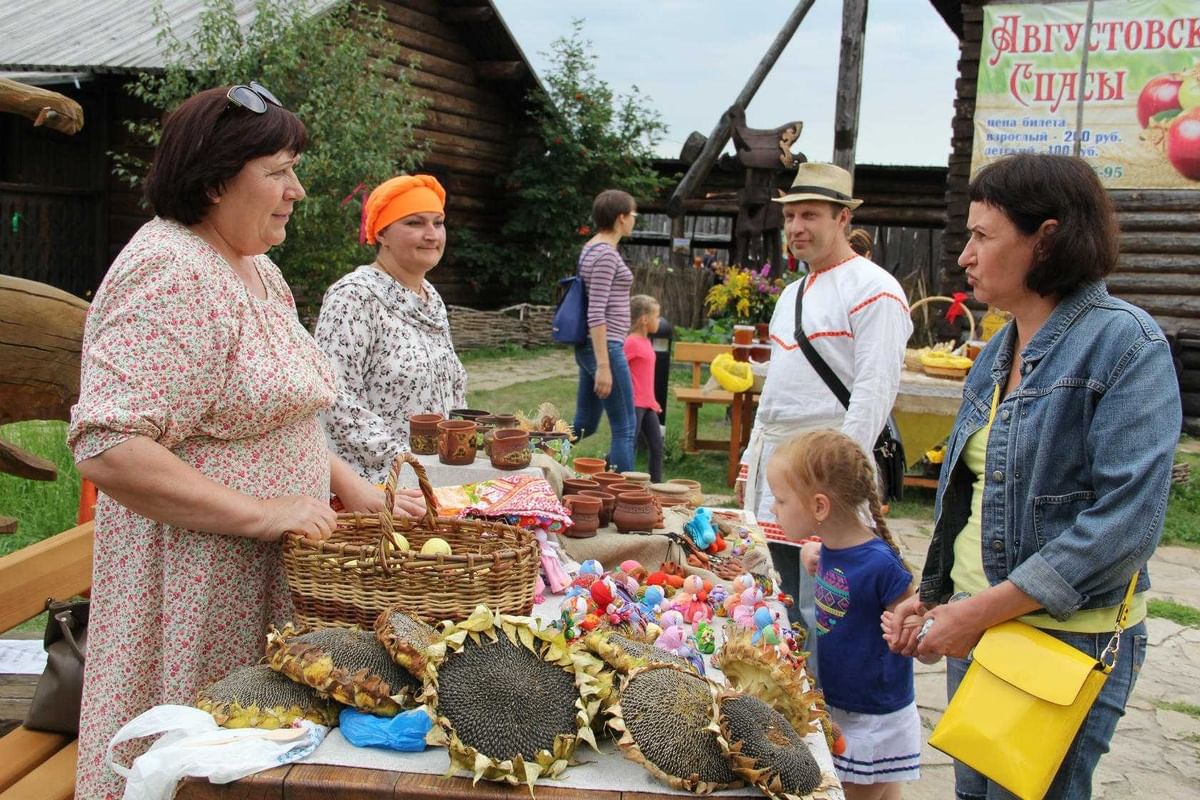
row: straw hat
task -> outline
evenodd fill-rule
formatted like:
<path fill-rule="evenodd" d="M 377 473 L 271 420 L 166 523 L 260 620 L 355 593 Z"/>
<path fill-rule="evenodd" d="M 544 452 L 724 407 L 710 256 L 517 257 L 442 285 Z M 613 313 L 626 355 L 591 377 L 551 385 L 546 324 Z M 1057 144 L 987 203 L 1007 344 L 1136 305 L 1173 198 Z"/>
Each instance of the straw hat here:
<path fill-rule="evenodd" d="M 773 198 L 774 202 L 786 204 L 803 201 L 824 201 L 843 205 L 854 211 L 864 201 L 852 197 L 853 187 L 853 179 L 847 171 L 833 164 L 805 162 L 800 164 L 793 182 L 787 194 L 777 198 Z"/>

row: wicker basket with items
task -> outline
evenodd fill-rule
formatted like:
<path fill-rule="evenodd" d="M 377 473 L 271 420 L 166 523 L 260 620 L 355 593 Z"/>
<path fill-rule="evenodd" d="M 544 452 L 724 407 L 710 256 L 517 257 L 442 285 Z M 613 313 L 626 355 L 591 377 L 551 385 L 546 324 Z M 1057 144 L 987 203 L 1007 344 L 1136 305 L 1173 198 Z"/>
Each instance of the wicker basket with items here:
<path fill-rule="evenodd" d="M 914 302 L 910 308 L 910 314 L 934 302 L 943 302 L 949 304 L 945 317 L 951 323 L 961 317 L 966 323 L 967 340 L 961 346 L 955 341 L 935 341 L 930 346 L 906 349 L 904 365 L 907 369 L 938 377 L 961 379 L 967 374 L 973 362 L 965 353 L 976 352 L 976 324 L 973 314 L 962 304 L 962 297 L 932 295 Z M 932 333 L 934 326 L 925 310 L 926 328 Z M 958 313 L 950 314 L 957 307 Z"/>
<path fill-rule="evenodd" d="M 395 461 L 385 485 L 386 506 L 391 509 L 401 465 L 408 463 L 415 471 L 428 508 L 424 518 L 395 517 L 387 511 L 374 514 L 341 513 L 333 536 L 319 543 L 295 534 L 284 535 L 282 556 L 298 623 L 307 627 L 357 626 L 370 630 L 382 609 L 393 607 L 430 623 L 467 617 L 479 603 L 508 614 L 528 614 L 532 609 L 535 584 L 540 566 L 538 542 L 529 530 L 491 521 L 434 517 L 436 505 L 425 471 L 415 456 L 406 454 Z"/>

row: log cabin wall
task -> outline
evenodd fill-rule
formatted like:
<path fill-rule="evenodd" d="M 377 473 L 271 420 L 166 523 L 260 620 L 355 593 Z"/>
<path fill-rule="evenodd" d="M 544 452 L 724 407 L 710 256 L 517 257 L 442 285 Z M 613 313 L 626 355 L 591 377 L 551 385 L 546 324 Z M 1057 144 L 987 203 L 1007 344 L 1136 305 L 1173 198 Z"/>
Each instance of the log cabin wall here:
<path fill-rule="evenodd" d="M 1180 379 L 1184 403 L 1185 429 L 1200 435 L 1200 346 L 1193 355 L 1188 348 L 1200 341 L 1200 213 L 1200 192 L 1184 190 L 1112 190 L 1120 227 L 1121 254 L 1116 271 L 1106 279 L 1110 292 L 1146 310 L 1183 349 Z M 946 192 L 946 225 L 941 256 L 940 280 L 943 294 L 966 290 L 965 275 L 956 260 L 966 241 L 967 193 L 973 147 L 975 102 L 983 26 L 983 6 L 1009 4 L 1012 0 L 996 0 L 992 3 L 967 0 L 960 3 L 962 25 L 956 106 Z M 934 3 L 944 15 L 946 3 Z M 1044 0 L 1048 4 L 1071 0 Z"/>

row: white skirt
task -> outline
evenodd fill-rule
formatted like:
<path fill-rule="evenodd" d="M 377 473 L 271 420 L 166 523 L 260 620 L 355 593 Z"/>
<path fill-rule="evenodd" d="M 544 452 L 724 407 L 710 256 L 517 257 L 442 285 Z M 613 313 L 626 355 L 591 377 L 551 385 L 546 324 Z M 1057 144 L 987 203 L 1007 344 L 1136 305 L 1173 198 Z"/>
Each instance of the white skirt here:
<path fill-rule="evenodd" d="M 844 783 L 868 784 L 918 780 L 920 775 L 921 721 L 915 702 L 897 711 L 882 715 L 851 712 L 828 706 L 830 717 L 842 729 L 847 747 L 842 755 L 833 755 L 834 766 L 839 779 Z"/>

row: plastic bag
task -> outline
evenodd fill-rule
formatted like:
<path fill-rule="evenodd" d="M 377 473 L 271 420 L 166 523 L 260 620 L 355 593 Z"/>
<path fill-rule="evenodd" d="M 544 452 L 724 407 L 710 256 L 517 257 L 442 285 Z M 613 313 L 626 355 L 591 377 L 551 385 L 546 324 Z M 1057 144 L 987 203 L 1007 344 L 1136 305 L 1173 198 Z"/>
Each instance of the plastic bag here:
<path fill-rule="evenodd" d="M 746 392 L 752 388 L 754 381 L 754 376 L 748 363 L 736 361 L 730 353 L 721 353 L 714 358 L 710 366 L 711 373 L 723 390 L 735 393 Z"/>
<path fill-rule="evenodd" d="M 120 729 L 109 746 L 105 761 L 113 771 L 127 779 L 123 800 L 172 800 L 178 780 L 187 777 L 203 777 L 214 783 L 228 783 L 254 773 L 304 758 L 320 744 L 328 731 L 326 727 L 302 720 L 294 727 L 274 730 L 221 728 L 209 713 L 188 706 L 161 705 L 152 708 L 132 720 Z M 128 768 L 114 762 L 114 747 L 122 742 L 162 734 L 158 740 Z"/>
<path fill-rule="evenodd" d="M 380 717 L 345 707 L 340 713 L 339 724 L 341 733 L 350 744 L 359 747 L 379 747 L 408 752 L 421 752 L 427 747 L 425 737 L 432 726 L 432 720 L 422 708 L 409 710 L 390 718 Z"/>

